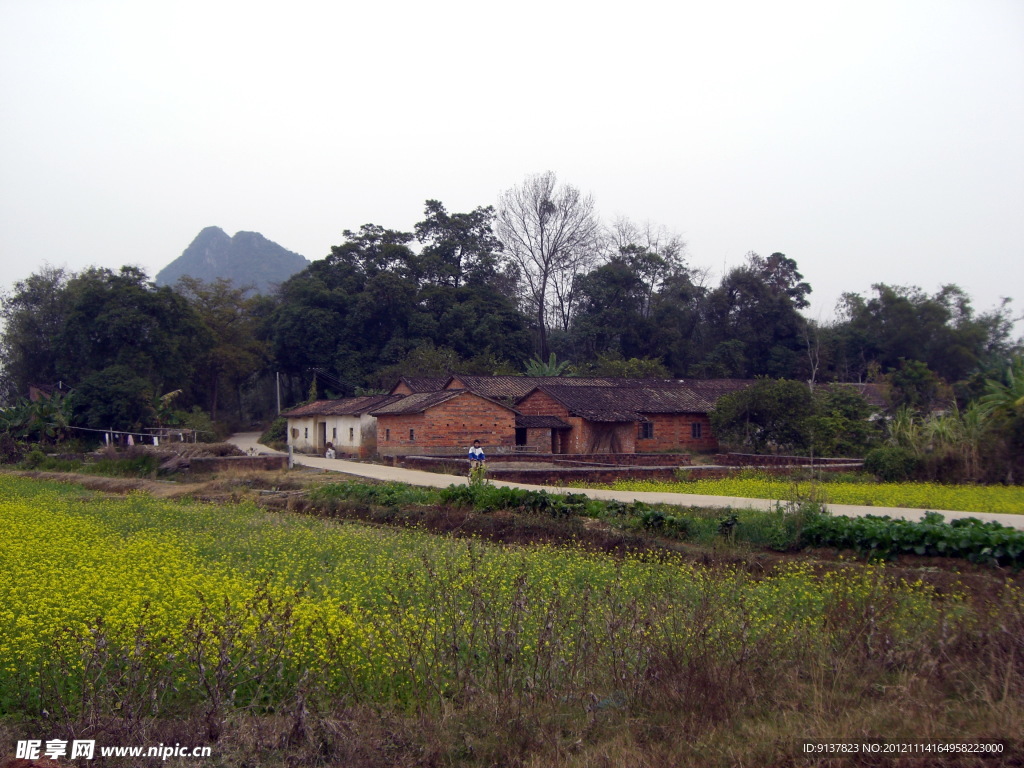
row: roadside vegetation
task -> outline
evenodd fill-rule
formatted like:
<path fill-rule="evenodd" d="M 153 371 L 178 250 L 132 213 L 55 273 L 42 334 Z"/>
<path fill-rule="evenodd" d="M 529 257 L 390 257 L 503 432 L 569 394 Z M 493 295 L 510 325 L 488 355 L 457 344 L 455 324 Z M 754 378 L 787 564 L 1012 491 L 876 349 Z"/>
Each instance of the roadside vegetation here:
<path fill-rule="evenodd" d="M 608 487 L 618 490 L 662 492 L 765 499 L 787 499 L 796 498 L 813 499 L 823 504 L 836 504 L 993 513 L 1024 514 L 1024 486 L 980 485 L 953 485 L 924 482 L 881 483 L 869 475 L 834 478 L 823 472 L 812 481 L 748 470 L 734 477 L 669 482 L 629 480 L 618 481 Z"/>
<path fill-rule="evenodd" d="M 971 562 L 1010 567 L 1019 571 L 1024 565 L 1024 531 L 994 523 L 985 523 L 971 518 L 946 522 L 941 514 L 931 512 L 920 522 L 877 516 L 850 518 L 830 515 L 818 501 L 781 501 L 773 511 L 746 509 L 714 509 L 595 500 L 580 494 L 557 494 L 481 484 L 454 486 L 442 490 L 417 488 L 398 483 L 371 485 L 354 481 L 324 485 L 307 494 L 311 509 L 328 515 L 350 511 L 353 505 L 375 505 L 392 509 L 410 506 L 443 505 L 487 514 L 505 511 L 569 521 L 591 520 L 621 530 L 638 532 L 706 547 L 738 545 L 791 553 L 813 547 L 831 547 L 837 550 L 851 550 L 868 559 L 889 559 L 908 554 L 965 559 Z"/>
<path fill-rule="evenodd" d="M 269 511 L 256 505 L 160 500 L 140 493 L 114 498 L 77 487 L 3 475 L 0 484 L 0 637 L 0 727 L 11 740 L 45 731 L 55 738 L 116 738 L 121 743 L 213 743 L 218 764 L 305 765 L 680 765 L 793 764 L 797 739 L 863 737 L 990 740 L 1016 738 L 1024 697 L 1024 597 L 1019 576 L 989 568 L 960 576 L 937 568 L 917 571 L 851 561 L 789 558 L 748 566 L 736 544 L 745 519 L 721 519 L 706 554 L 663 549 L 605 554 L 570 543 L 501 547 L 478 540 Z M 438 503 L 441 510 L 478 506 L 486 518 L 507 515 L 571 525 L 593 519 L 593 503 L 572 496 L 522 495 L 484 485 L 435 493 L 399 485 L 326 484 L 309 498 L 325 516 L 375 509 L 410 512 Z M 602 512 L 653 527 L 658 510 L 636 508 Z M 966 765 L 953 755 L 930 764 Z"/>

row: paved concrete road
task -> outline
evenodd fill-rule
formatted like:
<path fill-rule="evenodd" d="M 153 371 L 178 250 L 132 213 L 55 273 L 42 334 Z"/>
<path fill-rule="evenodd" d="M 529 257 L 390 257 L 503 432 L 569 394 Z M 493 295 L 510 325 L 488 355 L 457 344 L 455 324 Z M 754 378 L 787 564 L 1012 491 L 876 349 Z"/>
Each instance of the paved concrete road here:
<path fill-rule="evenodd" d="M 779 503 L 773 500 L 658 492 L 637 492 L 597 489 L 570 489 L 555 487 L 530 485 L 501 481 L 493 481 L 495 485 L 537 490 L 543 489 L 555 493 L 582 493 L 592 498 L 628 502 L 637 501 L 688 506 L 771 510 Z M 340 473 L 386 481 L 394 481 L 429 487 L 446 487 L 452 484 L 465 484 L 468 478 L 366 463 L 310 456 L 296 453 L 294 459 L 296 464 Z M 911 520 L 920 520 L 927 510 L 870 506 L 828 504 L 831 514 L 846 516 L 883 515 Z M 972 517 L 985 521 L 994 521 L 1024 530 L 1024 515 L 945 511 L 939 511 L 948 520 L 965 517 Z M 228 440 L 244 450 L 251 448 L 263 453 L 279 453 L 258 443 L 259 433 L 238 433 Z"/>

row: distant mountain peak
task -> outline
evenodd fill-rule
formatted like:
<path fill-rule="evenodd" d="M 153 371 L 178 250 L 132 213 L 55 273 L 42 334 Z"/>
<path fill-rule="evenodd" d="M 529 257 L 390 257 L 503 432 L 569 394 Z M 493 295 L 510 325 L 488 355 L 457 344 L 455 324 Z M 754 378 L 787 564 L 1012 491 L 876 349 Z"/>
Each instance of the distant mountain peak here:
<path fill-rule="evenodd" d="M 272 292 L 276 286 L 309 265 L 309 261 L 297 253 L 291 252 L 257 232 L 241 231 L 230 237 L 218 226 L 210 226 L 203 228 L 181 255 L 156 275 L 156 285 L 172 285 L 185 275 L 208 282 L 221 278 L 228 279 L 236 286 L 254 286 L 258 293 L 267 294 Z"/>

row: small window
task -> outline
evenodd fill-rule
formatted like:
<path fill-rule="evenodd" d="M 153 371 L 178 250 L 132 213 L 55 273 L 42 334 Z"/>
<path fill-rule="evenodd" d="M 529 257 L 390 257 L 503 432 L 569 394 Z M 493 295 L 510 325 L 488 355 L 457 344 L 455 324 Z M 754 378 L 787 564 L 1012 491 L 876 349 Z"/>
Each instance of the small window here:
<path fill-rule="evenodd" d="M 337 427 L 333 427 L 335 428 L 332 428 L 332 438 L 333 440 L 337 440 Z"/>
<path fill-rule="evenodd" d="M 308 428 L 305 428 L 304 431 L 304 438 L 307 439 L 308 439 Z"/>
<path fill-rule="evenodd" d="M 702 424 L 698 422 L 691 423 L 691 435 L 693 439 L 700 439 L 702 436 Z"/>
<path fill-rule="evenodd" d="M 410 428 L 409 433 L 409 440 L 414 442 L 415 438 L 415 430 Z"/>
<path fill-rule="evenodd" d="M 641 422 L 638 426 L 638 439 L 652 439 L 654 436 L 653 422 Z"/>
<path fill-rule="evenodd" d="M 390 430 L 389 428 L 385 430 L 385 441 L 390 441 Z"/>
<path fill-rule="evenodd" d="M 298 428 L 293 427 L 291 430 L 291 435 L 293 439 L 297 439 L 299 434 L 299 432 Z"/>
<path fill-rule="evenodd" d="M 354 428 L 350 427 L 349 430 L 349 440 L 350 442 L 354 442 Z"/>

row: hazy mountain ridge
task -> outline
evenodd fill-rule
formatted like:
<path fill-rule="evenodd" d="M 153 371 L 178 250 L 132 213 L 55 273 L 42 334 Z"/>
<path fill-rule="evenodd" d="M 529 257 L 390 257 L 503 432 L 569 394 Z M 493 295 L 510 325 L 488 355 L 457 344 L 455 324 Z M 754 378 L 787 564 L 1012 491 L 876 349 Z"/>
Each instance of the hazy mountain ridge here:
<path fill-rule="evenodd" d="M 259 294 L 271 293 L 274 287 L 308 266 L 310 262 L 302 256 L 286 249 L 256 232 L 241 231 L 230 237 L 219 227 L 211 226 L 203 229 L 181 255 L 157 274 L 155 281 L 158 285 L 172 285 L 181 277 L 186 275 L 209 282 L 221 278 L 229 279 L 236 286 L 252 285 Z"/>

